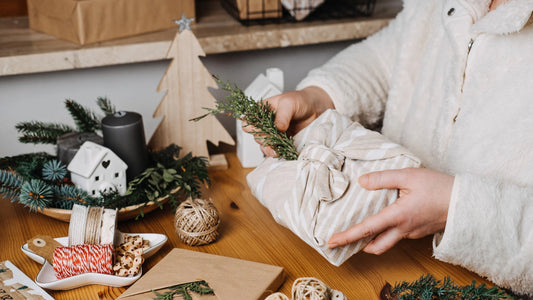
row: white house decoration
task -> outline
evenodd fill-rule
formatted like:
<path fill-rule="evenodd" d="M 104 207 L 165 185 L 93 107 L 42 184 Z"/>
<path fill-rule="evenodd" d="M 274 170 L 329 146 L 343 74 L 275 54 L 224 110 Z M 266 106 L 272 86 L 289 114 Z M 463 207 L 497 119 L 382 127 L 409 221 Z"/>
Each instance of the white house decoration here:
<path fill-rule="evenodd" d="M 278 68 L 270 68 L 266 70 L 266 76 L 260 73 L 244 91 L 245 95 L 257 101 L 259 101 L 282 93 L 284 86 L 284 80 L 283 71 Z M 237 148 L 237 155 L 241 163 L 244 168 L 255 167 L 259 165 L 264 160 L 264 156 L 260 149 L 259 144 L 256 143 L 252 135 L 247 133 L 242 130 L 242 121 L 237 120 L 236 126 Z"/>
<path fill-rule="evenodd" d="M 119 158 L 114 152 L 105 147 L 89 141 L 86 141 L 80 148 L 69 164 L 67 168 L 71 173 L 71 180 L 77 186 L 85 190 L 92 196 L 99 196 L 100 194 L 116 190 L 120 195 L 124 195 L 126 191 L 126 171 L 127 167 L 126 163 Z"/>

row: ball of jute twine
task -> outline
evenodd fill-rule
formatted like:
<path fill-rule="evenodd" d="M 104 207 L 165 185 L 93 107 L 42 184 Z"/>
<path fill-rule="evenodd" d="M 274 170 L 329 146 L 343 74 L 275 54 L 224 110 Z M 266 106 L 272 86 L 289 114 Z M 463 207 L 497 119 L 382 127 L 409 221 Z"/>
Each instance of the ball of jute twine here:
<path fill-rule="evenodd" d="M 180 204 L 177 209 L 175 215 L 175 229 L 178 236 L 182 242 L 190 246 L 198 246 L 208 244 L 214 242 L 218 236 L 218 228 L 220 221 L 218 212 L 211 200 L 189 198 Z"/>

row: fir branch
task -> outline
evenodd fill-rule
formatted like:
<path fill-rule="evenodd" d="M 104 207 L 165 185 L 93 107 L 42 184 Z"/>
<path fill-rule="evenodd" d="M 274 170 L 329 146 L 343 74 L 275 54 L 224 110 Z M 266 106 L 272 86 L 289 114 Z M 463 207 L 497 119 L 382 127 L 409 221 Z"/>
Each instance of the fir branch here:
<path fill-rule="evenodd" d="M 67 174 L 67 169 L 65 165 L 64 165 L 59 161 L 55 159 L 51 160 L 50 160 L 44 164 L 42 171 L 42 175 L 43 179 L 47 180 L 47 181 L 55 183 L 61 181 Z"/>
<path fill-rule="evenodd" d="M 61 185 L 59 186 L 54 186 L 54 199 L 52 203 L 51 202 L 51 207 L 65 209 L 72 209 L 73 205 L 76 204 L 84 205 L 86 206 L 91 204 L 97 202 L 94 198 L 90 196 L 86 191 L 82 189 L 72 185 Z"/>
<path fill-rule="evenodd" d="M 22 134 L 19 138 L 19 141 L 23 143 L 44 144 L 55 144 L 58 137 L 62 135 L 68 133 L 76 131 L 71 127 L 67 125 L 55 123 L 48 123 L 37 121 L 30 121 L 28 122 L 20 122 L 16 124 L 15 128 Z"/>
<path fill-rule="evenodd" d="M 181 296 L 182 299 L 187 300 L 191 300 L 193 299 L 190 294 L 191 292 L 195 293 L 199 295 L 214 295 L 214 291 L 210 288 L 206 281 L 202 280 L 188 283 L 181 284 L 169 287 L 167 292 L 162 293 L 152 290 L 156 295 L 155 300 L 172 300 L 176 296 Z"/>
<path fill-rule="evenodd" d="M 97 104 L 102 111 L 106 115 L 112 115 L 116 113 L 116 109 L 114 105 L 112 105 L 110 100 L 106 97 L 97 97 Z"/>
<path fill-rule="evenodd" d="M 462 286 L 456 285 L 451 278 L 445 277 L 443 281 L 435 279 L 430 273 L 422 276 L 417 280 L 413 282 L 406 282 L 396 283 L 394 287 L 390 291 L 393 298 L 400 300 L 429 300 L 433 299 L 452 300 L 460 299 L 467 300 L 488 300 L 511 299 L 520 299 L 497 287 L 488 287 L 484 284 L 477 285 L 474 279 L 470 285 Z"/>
<path fill-rule="evenodd" d="M 258 102 L 244 94 L 237 86 L 222 82 L 220 79 L 214 76 L 215 80 L 223 90 L 230 92 L 225 98 L 227 102 L 217 102 L 215 108 L 203 108 L 209 112 L 199 117 L 192 119 L 192 121 L 198 121 L 209 115 L 215 115 L 219 113 L 224 113 L 242 121 L 255 128 L 252 134 L 264 144 L 271 147 L 278 154 L 280 158 L 288 160 L 294 160 L 298 158 L 298 154 L 294 142 L 293 138 L 288 136 L 286 132 L 280 132 L 275 123 L 275 113 L 267 102 Z"/>
<path fill-rule="evenodd" d="M 4 199 L 9 199 L 12 203 L 19 199 L 20 193 L 20 189 L 23 182 L 22 178 L 14 172 L 4 170 L 0 170 L 0 193 Z"/>
<path fill-rule="evenodd" d="M 83 132 L 94 132 L 97 130 L 101 129 L 101 125 L 100 120 L 95 114 L 88 109 L 71 99 L 67 99 L 65 102 L 66 107 L 74 121 L 77 127 L 78 131 Z"/>
<path fill-rule="evenodd" d="M 41 209 L 45 208 L 49 206 L 53 200 L 53 191 L 51 187 L 44 182 L 40 180 L 36 179 L 32 179 L 31 181 L 27 181 L 22 184 L 19 198 L 19 202 L 30 208 L 30 211 L 36 211 L 40 208 Z"/>
<path fill-rule="evenodd" d="M 1 158 L 0 159 L 0 169 L 14 169 L 20 165 L 22 163 L 28 162 L 33 160 L 35 157 L 39 157 L 43 159 L 52 159 L 55 157 L 45 152 L 38 152 L 36 153 L 23 154 L 12 156 L 8 156 Z"/>

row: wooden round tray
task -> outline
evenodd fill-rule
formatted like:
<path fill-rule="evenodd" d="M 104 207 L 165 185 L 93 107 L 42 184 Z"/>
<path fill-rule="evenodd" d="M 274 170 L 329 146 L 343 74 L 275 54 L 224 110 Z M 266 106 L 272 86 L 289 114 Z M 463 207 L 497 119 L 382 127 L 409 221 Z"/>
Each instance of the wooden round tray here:
<path fill-rule="evenodd" d="M 136 217 L 142 209 L 144 215 L 154 210 L 159 207 L 159 204 L 153 201 L 149 201 L 143 208 L 144 203 L 129 206 L 122 208 L 118 210 L 117 221 L 122 221 L 132 219 Z M 42 214 L 58 220 L 66 222 L 70 222 L 70 218 L 72 210 L 67 209 L 51 208 L 45 208 L 43 209 L 38 209 L 38 212 Z M 170 196 L 166 196 L 158 199 L 157 201 L 161 204 L 163 204 L 167 202 Z M 178 188 L 174 190 L 171 192 L 174 194 L 181 188 Z"/>

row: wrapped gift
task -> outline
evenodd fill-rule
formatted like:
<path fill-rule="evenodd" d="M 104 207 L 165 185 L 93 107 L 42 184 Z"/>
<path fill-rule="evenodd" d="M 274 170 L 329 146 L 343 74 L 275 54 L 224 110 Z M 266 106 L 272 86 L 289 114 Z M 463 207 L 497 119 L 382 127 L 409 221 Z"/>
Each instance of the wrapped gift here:
<path fill-rule="evenodd" d="M 406 149 L 399 145 L 390 141 L 378 132 L 368 130 L 358 123 L 352 121 L 333 110 L 328 110 L 295 136 L 295 143 L 300 154 L 296 161 L 287 161 L 274 158 L 268 158 L 247 176 L 248 183 L 255 197 L 267 208 L 278 223 L 290 229 L 310 246 L 314 248 L 332 264 L 338 266 L 365 246 L 373 237 L 366 238 L 351 244 L 333 249 L 328 249 L 327 243 L 331 235 L 349 228 L 394 202 L 397 198 L 397 190 L 367 190 L 358 185 L 358 179 L 361 175 L 374 171 L 420 166 L 420 161 Z"/>
<path fill-rule="evenodd" d="M 79 44 L 86 44 L 155 31 L 176 26 L 173 21 L 180 18 L 183 12 L 189 18 L 194 17 L 195 13 L 194 0 L 85 0 L 28 0 L 28 14 L 30 28 L 39 31 Z"/>

